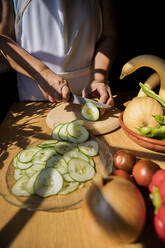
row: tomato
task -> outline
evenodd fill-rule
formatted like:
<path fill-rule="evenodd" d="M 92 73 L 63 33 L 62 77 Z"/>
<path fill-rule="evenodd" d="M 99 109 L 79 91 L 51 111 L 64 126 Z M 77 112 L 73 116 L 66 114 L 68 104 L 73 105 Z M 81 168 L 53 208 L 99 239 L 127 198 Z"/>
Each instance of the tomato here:
<path fill-rule="evenodd" d="M 155 230 L 158 236 L 161 240 L 165 241 L 165 205 L 163 205 L 158 209 L 158 213 L 154 216 L 154 224 Z"/>
<path fill-rule="evenodd" d="M 134 166 L 132 172 L 133 176 L 135 180 L 138 185 L 148 187 L 152 179 L 152 177 L 156 171 L 158 171 L 160 168 L 157 164 L 150 160 L 144 159 L 140 159 Z"/>
<path fill-rule="evenodd" d="M 130 172 L 132 170 L 133 166 L 134 165 L 136 161 L 136 157 L 131 151 L 125 150 L 118 150 L 113 156 L 113 162 L 115 167 L 119 169 L 126 170 L 124 171 Z"/>
<path fill-rule="evenodd" d="M 152 187 L 154 186 L 158 186 L 162 184 L 163 182 L 164 180 L 165 182 L 165 170 L 161 169 L 159 170 L 153 175 L 152 180 L 152 181 L 149 186 L 149 191 L 152 192 L 153 191 Z"/>
<path fill-rule="evenodd" d="M 121 177 L 126 179 L 130 181 L 132 181 L 131 178 L 130 174 L 126 171 L 119 169 L 117 169 L 113 171 L 112 174 L 113 175 Z"/>

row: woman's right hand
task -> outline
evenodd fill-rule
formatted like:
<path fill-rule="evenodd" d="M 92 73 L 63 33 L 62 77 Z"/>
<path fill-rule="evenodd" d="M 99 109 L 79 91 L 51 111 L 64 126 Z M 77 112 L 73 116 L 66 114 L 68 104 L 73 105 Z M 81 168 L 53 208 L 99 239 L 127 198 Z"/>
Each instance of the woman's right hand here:
<path fill-rule="evenodd" d="M 63 101 L 65 102 L 69 101 L 70 95 L 70 90 L 67 81 L 60 76 L 51 71 L 49 68 L 45 68 L 40 74 L 40 77 L 38 81 L 37 80 L 38 85 L 42 92 L 45 98 L 49 100 L 51 102 L 59 102 Z"/>

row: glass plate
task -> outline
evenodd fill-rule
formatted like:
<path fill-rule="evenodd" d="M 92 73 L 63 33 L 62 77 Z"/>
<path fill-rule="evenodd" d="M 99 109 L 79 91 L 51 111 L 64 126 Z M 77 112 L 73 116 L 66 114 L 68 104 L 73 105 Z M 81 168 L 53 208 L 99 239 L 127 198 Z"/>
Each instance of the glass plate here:
<path fill-rule="evenodd" d="M 5 180 L 3 180 L 3 173 L 1 173 L 0 191 L 0 195 L 8 202 L 20 208 L 23 208 L 34 211 L 38 210 L 47 211 L 62 211 L 67 209 L 71 209 L 80 207 L 85 195 L 91 184 L 92 180 L 89 181 L 85 183 L 84 182 L 82 187 L 67 195 L 56 195 L 45 198 L 40 197 L 35 195 L 28 197 L 18 197 L 12 194 L 10 190 L 15 181 L 13 174 L 14 173 L 13 158 L 12 158 L 7 169 L 5 173 Z M 112 171 L 113 162 L 111 150 L 109 145 L 97 138 L 94 139 L 99 143 L 100 150 L 98 156 L 94 157 L 96 172 L 100 173 L 103 177 L 109 175 Z M 30 147 L 35 146 L 41 142 L 34 142 Z M 24 149 L 24 148 L 17 150 L 17 153 Z"/>

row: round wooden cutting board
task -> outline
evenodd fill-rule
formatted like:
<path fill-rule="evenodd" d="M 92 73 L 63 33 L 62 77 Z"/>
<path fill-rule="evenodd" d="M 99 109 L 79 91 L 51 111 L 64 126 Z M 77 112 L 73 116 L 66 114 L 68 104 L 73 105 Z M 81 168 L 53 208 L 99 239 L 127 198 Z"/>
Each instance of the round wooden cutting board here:
<path fill-rule="evenodd" d="M 64 103 L 55 107 L 50 111 L 49 112 L 46 118 L 46 122 L 48 126 L 52 129 L 55 124 L 58 123 L 62 123 L 69 122 L 74 120 L 79 119 L 83 120 L 83 125 L 89 130 L 91 134 L 96 135 L 98 135 L 108 133 L 116 129 L 120 126 L 118 119 L 119 115 L 121 111 L 119 109 L 114 107 L 110 109 L 106 110 L 106 111 L 103 116 L 101 116 L 99 120 L 94 122 L 85 120 L 81 115 L 81 105 L 74 104 L 70 103 Z"/>

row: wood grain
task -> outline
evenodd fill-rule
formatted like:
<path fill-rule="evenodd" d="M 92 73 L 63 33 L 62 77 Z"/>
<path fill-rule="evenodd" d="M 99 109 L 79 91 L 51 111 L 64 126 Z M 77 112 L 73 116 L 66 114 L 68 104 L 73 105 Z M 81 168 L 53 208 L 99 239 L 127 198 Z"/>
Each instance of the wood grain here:
<path fill-rule="evenodd" d="M 93 238 L 88 235 L 82 221 L 82 209 L 78 208 L 73 210 L 58 212 L 28 211 L 24 209 L 20 209 L 10 204 L 1 197 L 0 200 L 0 248 L 46 248 L 44 247 L 53 248 L 111 248 L 102 238 L 102 243 L 101 247 Z M 45 120 L 48 113 L 55 105 L 46 103 L 19 103 L 12 105 L 0 128 L 0 191 L 5 180 L 4 176 L 10 161 L 16 153 L 18 149 L 23 148 L 39 140 L 42 141 L 50 137 L 51 130 L 47 125 Z M 136 144 L 126 136 L 122 129 L 120 128 L 98 138 L 110 147 L 112 153 L 119 149 L 128 149 L 134 152 L 138 158 L 148 158 L 158 163 L 161 167 L 165 169 L 164 154 L 148 150 Z M 153 227 L 152 221 L 148 218 L 145 228 L 136 243 L 120 247 L 123 248 L 162 248 L 165 246 L 156 237 Z"/>
<path fill-rule="evenodd" d="M 119 113 L 120 115 L 120 111 L 117 107 L 107 110 L 103 116 L 100 116 L 99 120 L 95 122 L 91 121 L 84 120 L 81 114 L 81 106 L 76 104 L 68 103 L 64 103 L 54 108 L 48 113 L 46 120 L 47 125 L 52 129 L 55 124 L 60 122 L 63 123 L 72 121 L 77 119 L 81 119 L 83 121 L 83 125 L 86 126 L 89 131 L 94 135 L 98 135 L 108 133 L 116 129 L 120 126 L 118 119 Z"/>

